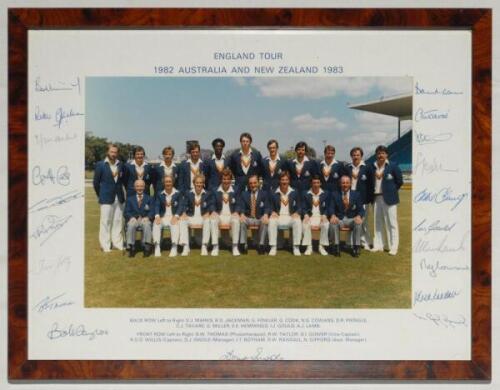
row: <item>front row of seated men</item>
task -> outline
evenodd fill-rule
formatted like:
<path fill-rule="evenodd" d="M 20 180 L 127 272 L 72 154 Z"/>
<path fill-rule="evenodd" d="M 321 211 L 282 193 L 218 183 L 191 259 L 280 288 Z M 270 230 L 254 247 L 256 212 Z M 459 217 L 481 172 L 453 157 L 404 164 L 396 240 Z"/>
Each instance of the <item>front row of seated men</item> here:
<path fill-rule="evenodd" d="M 257 250 L 259 254 L 264 254 L 265 239 L 267 235 L 270 247 L 269 256 L 276 256 L 278 229 L 283 228 L 292 228 L 293 254 L 300 257 L 300 244 L 306 246 L 305 255 L 312 255 L 312 227 L 320 228 L 319 253 L 326 256 L 331 243 L 333 243 L 333 254 L 340 257 L 340 227 L 349 227 L 352 231 L 352 253 L 355 258 L 359 256 L 362 225 L 365 209 L 358 192 L 351 190 L 351 179 L 347 176 L 343 176 L 340 183 L 341 191 L 331 193 L 321 189 L 321 179 L 314 175 L 311 180 L 311 189 L 301 197 L 297 191 L 290 187 L 290 174 L 285 171 L 280 174 L 279 186 L 274 193 L 269 193 L 259 188 L 257 175 L 250 176 L 248 182 L 248 190 L 238 193 L 232 187 L 232 171 L 226 168 L 222 174 L 222 183 L 216 191 L 205 191 L 205 177 L 200 173 L 193 178 L 194 189 L 184 195 L 174 188 L 174 180 L 170 175 L 163 178 L 164 190 L 155 197 L 151 197 L 146 194 L 144 181 L 136 180 L 134 185 L 135 193 L 126 200 L 125 210 L 127 246 L 130 258 L 135 255 L 135 239 L 137 227 L 141 227 L 145 258 L 151 254 L 154 246 L 154 256 L 161 256 L 161 247 L 162 227 L 169 227 L 172 245 L 169 257 L 177 257 L 179 244 L 183 247 L 182 256 L 190 255 L 189 228 L 202 228 L 202 237 L 201 256 L 208 255 L 208 244 L 212 245 L 211 256 L 218 256 L 219 246 L 220 227 L 230 228 L 233 256 L 239 256 L 240 250 L 247 251 L 247 233 L 249 227 L 258 227 Z"/>

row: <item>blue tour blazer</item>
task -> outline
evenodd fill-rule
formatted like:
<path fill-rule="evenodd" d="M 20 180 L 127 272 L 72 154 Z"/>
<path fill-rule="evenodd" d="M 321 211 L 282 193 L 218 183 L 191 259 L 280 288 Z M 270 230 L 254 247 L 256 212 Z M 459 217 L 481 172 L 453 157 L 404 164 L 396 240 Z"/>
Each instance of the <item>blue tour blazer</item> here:
<path fill-rule="evenodd" d="M 398 192 L 403 183 L 402 173 L 398 165 L 389 162 L 386 166 L 382 180 L 382 194 L 384 201 L 387 205 L 394 205 L 399 203 L 399 196 Z M 374 200 L 374 189 L 376 177 L 375 178 L 376 168 L 372 163 L 369 168 L 370 176 L 373 183 L 370 191 L 372 203 Z"/>
<path fill-rule="evenodd" d="M 270 160 L 268 156 L 262 160 L 262 174 L 263 184 L 262 189 L 272 194 L 279 186 L 279 180 L 281 172 L 288 171 L 288 161 L 284 159 L 280 158 L 277 163 L 275 169 L 274 174 L 272 177 L 269 167 L 269 162 Z"/>
<path fill-rule="evenodd" d="M 318 164 L 318 173 L 321 179 L 322 189 L 330 192 L 339 191 L 340 189 L 340 178 L 347 173 L 344 166 L 341 162 L 337 162 L 333 164 L 331 170 L 330 174 L 327 179 L 324 177 L 322 169 L 323 169 L 323 165 L 320 161 Z"/>
<path fill-rule="evenodd" d="M 182 215 L 185 209 L 185 202 L 183 194 L 179 190 L 173 194 L 171 199 L 172 205 L 172 214 L 178 216 Z M 163 190 L 156 198 L 155 203 L 155 215 L 159 215 L 163 217 L 166 211 L 166 195 Z"/>
<path fill-rule="evenodd" d="M 358 174 L 358 178 L 355 190 L 360 193 L 361 199 L 364 205 L 372 202 L 372 191 L 369 190 L 373 188 L 374 184 L 372 181 L 372 176 L 369 172 L 369 168 L 365 165 L 361 165 Z M 352 166 L 350 163 L 346 168 L 346 172 L 348 176 L 352 178 Z"/>
<path fill-rule="evenodd" d="M 206 191 L 202 193 L 201 202 L 201 213 L 202 215 L 213 212 L 215 208 L 213 193 Z M 195 207 L 194 202 L 195 198 L 195 194 L 193 191 L 189 191 L 188 193 L 184 195 L 185 203 L 185 211 L 188 216 L 193 216 Z"/>
<path fill-rule="evenodd" d="M 149 219 L 153 219 L 155 214 L 155 205 L 154 198 L 144 193 L 142 203 L 140 209 L 139 207 L 136 194 L 127 197 L 126 204 L 125 202 L 124 216 L 127 222 L 133 217 L 148 217 Z"/>
<path fill-rule="evenodd" d="M 206 175 L 207 189 L 215 192 L 221 183 L 220 177 L 214 159 L 210 158 L 210 159 L 205 160 L 206 171 Z M 229 163 L 228 158 L 224 158 L 224 168 L 228 167 Z"/>
<path fill-rule="evenodd" d="M 156 194 L 160 194 L 164 189 L 163 180 L 165 175 L 163 167 L 160 165 L 154 166 L 155 195 Z M 179 182 L 179 165 L 175 165 L 173 168 L 174 186 L 176 188 L 178 188 Z"/>
<path fill-rule="evenodd" d="M 301 214 L 302 212 L 300 200 L 300 195 L 298 191 L 292 190 L 288 196 L 288 205 L 290 214 L 296 213 Z M 271 207 L 273 212 L 279 213 L 280 207 L 280 193 L 275 192 L 270 196 L 271 202 Z"/>
<path fill-rule="evenodd" d="M 338 217 L 336 218 L 342 219 L 345 217 L 349 218 L 353 218 L 359 215 L 359 216 L 364 217 L 365 213 L 364 205 L 363 205 L 360 194 L 356 191 L 350 190 L 349 199 L 349 206 L 346 212 L 344 208 L 341 192 L 335 192 L 331 194 L 332 198 L 330 204 L 330 211 L 329 216 L 334 215 Z"/>
<path fill-rule="evenodd" d="M 124 167 L 124 181 L 127 193 L 127 197 L 135 194 L 134 184 L 137 179 L 137 175 L 136 170 L 134 165 L 130 163 L 126 163 Z M 150 195 L 150 188 L 154 181 L 154 176 L 155 176 L 153 167 L 149 164 L 147 164 L 144 169 L 144 175 L 143 179 L 145 182 L 145 194 Z"/>
<path fill-rule="evenodd" d="M 256 218 L 259 219 L 265 214 L 270 215 L 272 211 L 269 198 L 268 192 L 263 190 L 259 190 L 257 195 L 256 202 Z M 241 193 L 240 192 L 239 201 L 237 204 L 237 212 L 241 213 L 250 218 L 251 206 L 251 191 L 245 191 Z"/>
<path fill-rule="evenodd" d="M 318 174 L 318 165 L 315 160 L 309 159 L 309 161 L 305 161 L 300 177 L 297 174 L 295 164 L 292 159 L 287 162 L 289 173 L 290 171 L 291 184 L 290 184 L 293 189 L 302 194 L 306 192 L 310 189 L 311 177 Z"/>
<path fill-rule="evenodd" d="M 103 161 L 99 161 L 96 165 L 93 180 L 93 186 L 96 194 L 99 200 L 99 204 L 113 204 L 117 196 L 120 203 L 125 202 L 125 196 L 123 186 L 123 163 L 119 162 L 118 165 L 118 178 L 116 182 L 113 177 L 111 169 L 108 162 Z"/>
<path fill-rule="evenodd" d="M 187 160 L 182 162 L 179 166 L 179 179 L 178 190 L 182 192 L 186 195 L 191 191 L 191 171 L 190 165 Z M 207 169 L 206 164 L 203 160 L 200 159 L 199 172 L 206 177 L 207 173 Z M 207 181 L 205 178 L 205 188 L 207 185 Z"/>
<path fill-rule="evenodd" d="M 222 211 L 223 203 L 223 192 L 221 191 L 215 190 L 217 191 L 213 191 L 214 207 L 216 212 L 219 213 Z M 232 213 L 237 212 L 238 193 L 237 191 L 233 189 L 234 190 L 229 192 L 229 204 L 230 212 Z"/>
<path fill-rule="evenodd" d="M 229 166 L 234 175 L 235 181 L 235 186 L 237 190 L 241 192 L 246 189 L 248 177 L 252 175 L 256 175 L 261 176 L 262 166 L 262 158 L 260 152 L 252 148 L 251 160 L 249 169 L 247 174 L 245 174 L 242 168 L 241 163 L 241 156 L 239 150 L 238 150 L 231 155 L 229 161 Z"/>
<path fill-rule="evenodd" d="M 331 194 L 327 191 L 323 191 L 321 194 L 319 199 L 320 203 L 319 208 L 320 206 L 320 214 L 323 215 L 330 216 L 329 213 L 330 208 Z M 307 192 L 303 196 L 301 205 L 303 216 L 307 215 L 312 216 L 312 205 L 313 195 Z"/>

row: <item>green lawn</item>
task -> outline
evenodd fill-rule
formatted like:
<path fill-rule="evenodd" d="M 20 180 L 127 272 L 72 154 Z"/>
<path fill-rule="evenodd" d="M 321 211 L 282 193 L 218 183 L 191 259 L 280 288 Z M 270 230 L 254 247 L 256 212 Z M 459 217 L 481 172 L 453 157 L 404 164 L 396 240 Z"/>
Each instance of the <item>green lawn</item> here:
<path fill-rule="evenodd" d="M 95 195 L 90 187 L 86 189 L 85 286 L 85 307 L 105 307 L 192 308 L 196 307 L 213 308 L 411 308 L 411 190 L 402 190 L 399 209 L 400 245 L 398 256 L 393 257 L 385 253 L 374 253 L 363 251 L 358 260 L 345 253 L 339 258 L 318 255 L 295 257 L 288 252 L 279 251 L 277 257 L 259 256 L 253 251 L 236 258 L 224 249 L 218 257 L 201 257 L 198 250 L 192 250 L 190 257 L 167 258 L 168 251 L 160 258 L 142 258 L 141 252 L 132 260 L 117 251 L 106 254 L 100 251 L 98 239 L 99 211 Z"/>

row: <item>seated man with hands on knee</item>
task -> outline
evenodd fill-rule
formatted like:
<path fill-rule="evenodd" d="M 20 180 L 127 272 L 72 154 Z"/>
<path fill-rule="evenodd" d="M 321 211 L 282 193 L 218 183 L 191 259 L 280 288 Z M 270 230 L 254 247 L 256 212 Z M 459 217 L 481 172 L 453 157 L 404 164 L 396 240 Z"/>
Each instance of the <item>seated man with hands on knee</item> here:
<path fill-rule="evenodd" d="M 360 243 L 363 219 L 365 211 L 360 194 L 356 191 L 351 190 L 351 180 L 349 176 L 342 176 L 340 182 L 340 192 L 333 192 L 330 204 L 330 216 L 331 227 L 333 231 L 334 239 L 334 256 L 340 256 L 340 227 L 349 227 L 353 236 L 353 242 L 352 255 L 359 258 L 360 250 Z"/>
<path fill-rule="evenodd" d="M 142 227 L 142 242 L 144 249 L 143 255 L 146 257 L 150 256 L 151 252 L 151 238 L 152 233 L 151 228 L 151 222 L 154 217 L 155 208 L 154 207 L 154 199 L 146 194 L 145 191 L 146 183 L 141 179 L 137 179 L 134 184 L 134 193 L 127 198 L 124 211 L 124 214 L 126 222 L 126 230 L 127 244 L 130 258 L 135 256 L 135 237 L 137 228 Z"/>

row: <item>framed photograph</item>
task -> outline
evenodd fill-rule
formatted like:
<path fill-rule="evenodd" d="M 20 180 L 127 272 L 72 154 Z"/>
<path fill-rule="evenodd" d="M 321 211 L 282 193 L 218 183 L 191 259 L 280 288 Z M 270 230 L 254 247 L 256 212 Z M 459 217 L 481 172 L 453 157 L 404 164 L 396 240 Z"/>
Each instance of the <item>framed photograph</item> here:
<path fill-rule="evenodd" d="M 490 380 L 491 374 L 491 9 L 26 9 L 9 9 L 9 379 L 396 379 Z"/>

